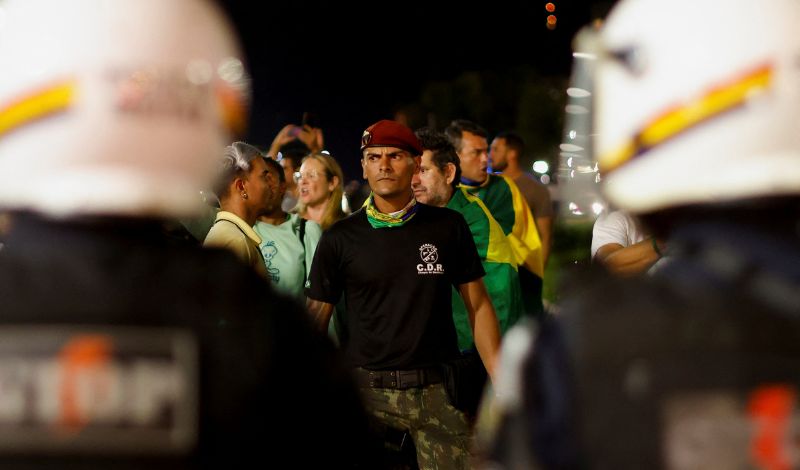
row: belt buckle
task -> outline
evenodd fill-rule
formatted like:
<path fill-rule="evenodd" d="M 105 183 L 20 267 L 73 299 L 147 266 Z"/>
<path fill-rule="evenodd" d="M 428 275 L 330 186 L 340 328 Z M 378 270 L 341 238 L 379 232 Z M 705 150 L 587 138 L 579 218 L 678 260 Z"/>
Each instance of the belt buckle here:
<path fill-rule="evenodd" d="M 398 389 L 405 389 L 419 387 L 422 385 L 422 380 L 420 370 L 401 370 L 397 372 L 397 379 Z"/>

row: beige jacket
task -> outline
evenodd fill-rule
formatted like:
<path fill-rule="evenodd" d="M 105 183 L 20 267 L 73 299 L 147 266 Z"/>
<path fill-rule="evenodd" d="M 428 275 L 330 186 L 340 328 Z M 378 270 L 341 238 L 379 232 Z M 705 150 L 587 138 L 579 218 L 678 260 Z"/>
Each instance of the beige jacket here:
<path fill-rule="evenodd" d="M 233 251 L 242 261 L 251 266 L 263 277 L 267 278 L 267 272 L 264 260 L 258 247 L 262 241 L 259 235 L 243 220 L 231 212 L 219 211 L 216 217 L 214 224 L 206 237 L 203 245 L 207 247 L 221 247 Z"/>

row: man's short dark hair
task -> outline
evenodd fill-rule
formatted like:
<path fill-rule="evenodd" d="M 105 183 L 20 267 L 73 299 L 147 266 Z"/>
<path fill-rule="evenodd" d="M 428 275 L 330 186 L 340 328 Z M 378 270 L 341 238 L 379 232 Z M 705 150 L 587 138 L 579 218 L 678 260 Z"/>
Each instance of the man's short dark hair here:
<path fill-rule="evenodd" d="M 281 183 L 286 183 L 285 174 L 283 168 L 277 161 L 271 158 L 264 158 L 265 161 L 270 170 L 277 174 L 278 178 Z"/>
<path fill-rule="evenodd" d="M 444 172 L 448 163 L 454 164 L 455 168 L 455 176 L 450 185 L 455 189 L 460 181 L 461 174 L 460 161 L 454 147 L 443 133 L 429 127 L 424 127 L 414 131 L 423 149 L 428 150 L 432 152 L 432 162 L 440 171 Z"/>
<path fill-rule="evenodd" d="M 488 134 L 486 130 L 477 124 L 471 121 L 462 119 L 456 119 L 458 120 L 453 120 L 444 132 L 447 138 L 456 150 L 457 151 L 461 151 L 463 132 L 469 132 L 480 137 L 487 138 Z"/>
<path fill-rule="evenodd" d="M 524 141 L 521 136 L 513 132 L 509 131 L 505 131 L 496 135 L 495 138 L 499 138 L 504 139 L 506 146 L 511 149 L 516 151 L 519 157 L 522 157 L 524 153 L 525 147 Z"/>

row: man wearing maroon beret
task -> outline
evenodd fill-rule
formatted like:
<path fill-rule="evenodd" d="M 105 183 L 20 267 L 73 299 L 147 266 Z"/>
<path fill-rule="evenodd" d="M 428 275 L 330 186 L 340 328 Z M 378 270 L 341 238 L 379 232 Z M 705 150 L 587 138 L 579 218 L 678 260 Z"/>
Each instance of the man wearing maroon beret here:
<path fill-rule="evenodd" d="M 354 370 L 370 414 L 384 425 L 410 432 L 416 446 L 420 468 L 468 468 L 470 429 L 466 414 L 451 404 L 459 404 L 454 396 L 449 396 L 445 384 L 451 366 L 459 357 L 451 303 L 451 289 L 455 286 L 464 300 L 479 353 L 490 376 L 494 371 L 499 341 L 497 317 L 482 280 L 485 273 L 466 222 L 460 214 L 449 209 L 417 204 L 411 188 L 411 179 L 418 169 L 422 147 L 411 130 L 398 122 L 383 120 L 367 128 L 362 137 L 362 171 L 373 191 L 362 209 L 333 225 L 321 238 L 313 262 L 306 291 L 310 309 L 322 332 L 326 330 L 335 303 L 345 294 L 347 333 L 342 345 L 346 361 Z"/>

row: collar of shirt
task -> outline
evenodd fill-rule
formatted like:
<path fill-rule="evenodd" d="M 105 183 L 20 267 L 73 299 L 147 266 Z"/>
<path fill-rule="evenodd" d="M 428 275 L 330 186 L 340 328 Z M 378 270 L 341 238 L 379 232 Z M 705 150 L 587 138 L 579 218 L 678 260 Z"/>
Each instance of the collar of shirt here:
<path fill-rule="evenodd" d="M 219 211 L 217 215 L 216 220 L 225 220 L 235 224 L 246 236 L 252 240 L 258 245 L 260 245 L 262 241 L 261 237 L 255 232 L 253 228 L 249 226 L 246 222 L 236 215 L 230 212 L 224 211 Z"/>

